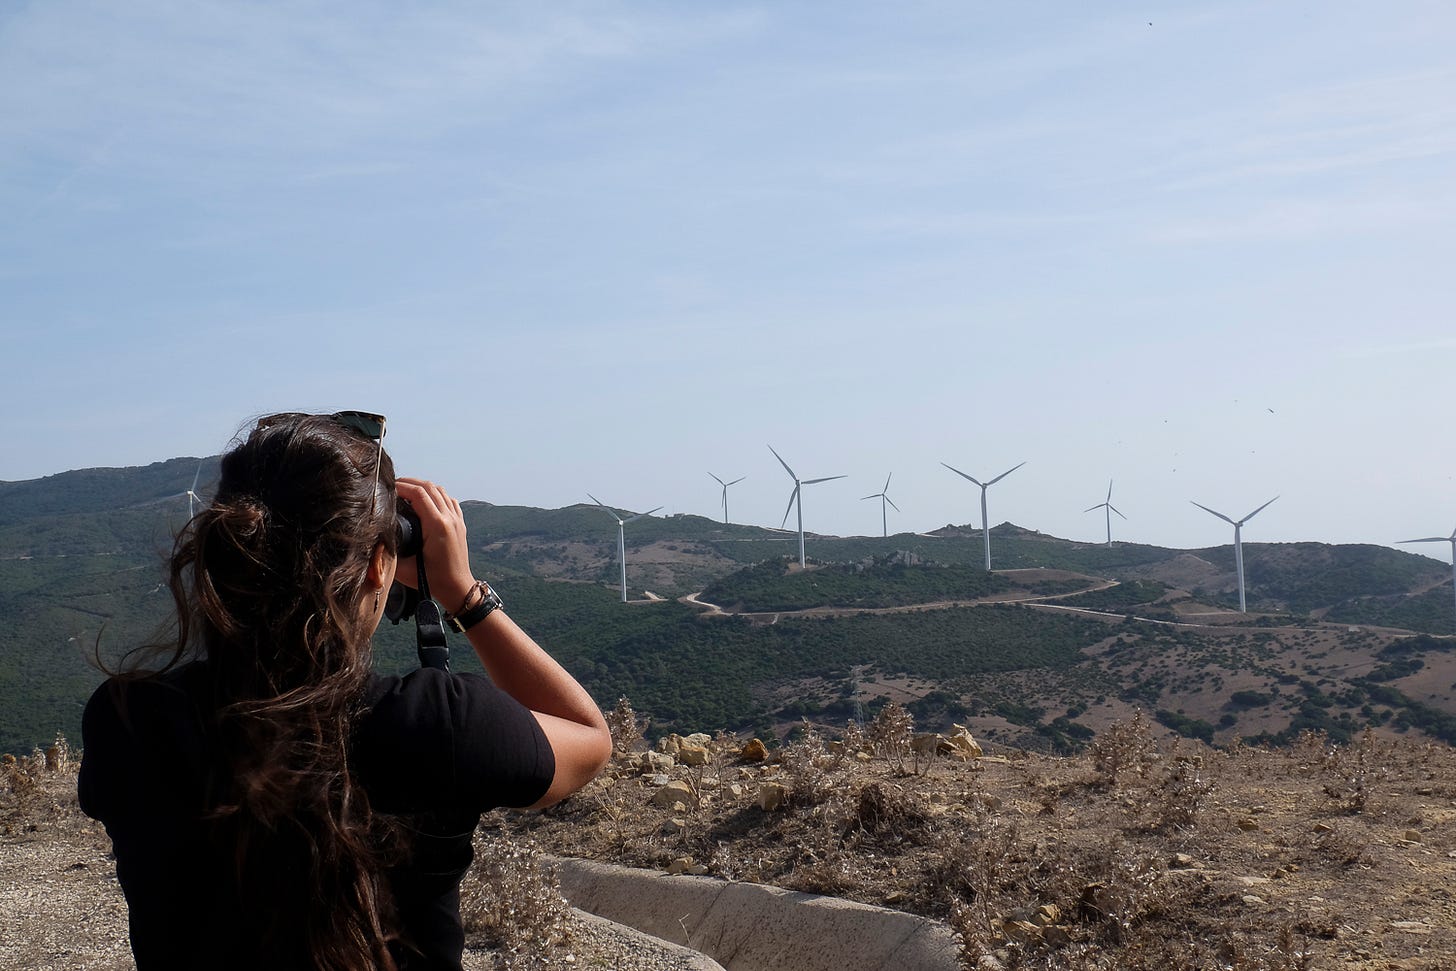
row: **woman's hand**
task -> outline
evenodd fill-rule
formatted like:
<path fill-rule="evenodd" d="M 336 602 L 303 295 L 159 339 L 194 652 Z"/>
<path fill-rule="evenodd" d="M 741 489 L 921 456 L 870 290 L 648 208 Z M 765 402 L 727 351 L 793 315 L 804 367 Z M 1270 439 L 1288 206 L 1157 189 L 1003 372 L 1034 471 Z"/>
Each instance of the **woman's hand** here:
<path fill-rule="evenodd" d="M 401 476 L 396 483 L 398 495 L 409 503 L 420 520 L 422 537 L 422 549 L 431 595 L 447 611 L 458 610 L 475 581 L 469 562 L 467 532 L 460 503 L 434 482 Z M 417 567 L 412 558 L 400 560 L 396 570 L 396 579 L 408 586 L 417 587 Z"/>

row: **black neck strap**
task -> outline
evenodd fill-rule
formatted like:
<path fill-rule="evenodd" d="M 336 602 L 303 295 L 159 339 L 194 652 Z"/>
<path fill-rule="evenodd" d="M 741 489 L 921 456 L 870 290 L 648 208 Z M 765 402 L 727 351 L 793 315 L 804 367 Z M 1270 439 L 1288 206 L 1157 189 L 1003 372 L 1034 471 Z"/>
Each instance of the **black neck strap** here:
<path fill-rule="evenodd" d="M 416 555 L 418 574 L 418 590 L 420 599 L 415 608 L 417 635 L 417 651 L 421 666 L 449 672 L 449 650 L 439 606 L 430 597 L 423 555 Z"/>

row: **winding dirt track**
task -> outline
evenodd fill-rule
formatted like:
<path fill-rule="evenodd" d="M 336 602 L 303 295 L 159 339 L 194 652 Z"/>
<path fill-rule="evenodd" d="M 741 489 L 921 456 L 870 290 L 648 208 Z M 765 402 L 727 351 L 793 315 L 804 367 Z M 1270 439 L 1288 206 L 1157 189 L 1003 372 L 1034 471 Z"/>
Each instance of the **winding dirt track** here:
<path fill-rule="evenodd" d="M 1062 611 L 1121 621 L 1129 617 L 1140 623 L 1176 628 L 1224 631 L 1242 629 L 1225 623 L 1195 623 L 1143 617 L 1125 612 L 1109 611 L 1058 604 L 1053 601 L 1108 589 L 1120 585 L 1120 581 L 1103 579 L 1082 589 L 1054 595 L 1040 595 L 1028 594 L 1016 597 L 936 601 L 886 607 L 816 607 L 777 611 L 731 611 L 717 604 L 702 600 L 700 591 L 677 598 L 679 602 L 698 608 L 710 616 L 742 617 L 759 624 L 775 624 L 782 618 L 820 618 L 867 614 L 890 614 L 993 605 L 1020 604 L 1043 610 Z M 1362 629 L 1377 633 L 1406 634 L 1411 632 L 1400 629 L 1360 625 Z M 1207 616 L 1232 617 L 1235 611 L 1212 611 Z M 1319 626 L 1341 628 L 1348 625 L 1321 622 Z"/>
<path fill-rule="evenodd" d="M 678 598 L 679 602 L 704 610 L 709 615 L 732 616 L 742 617 L 758 623 L 774 624 L 782 617 L 797 617 L 818 618 L 866 614 L 892 614 L 977 606 L 1021 603 L 1033 606 L 1050 606 L 1049 601 L 1100 591 L 1119 585 L 1116 580 L 1101 580 L 1082 589 L 1054 595 L 1041 595 L 1029 594 L 1009 597 L 934 601 L 884 607 L 814 607 L 780 611 L 730 611 L 717 604 L 702 600 L 700 591 Z M 1071 607 L 1060 607 L 1062 609 L 1120 618 L 1125 615 Z"/>

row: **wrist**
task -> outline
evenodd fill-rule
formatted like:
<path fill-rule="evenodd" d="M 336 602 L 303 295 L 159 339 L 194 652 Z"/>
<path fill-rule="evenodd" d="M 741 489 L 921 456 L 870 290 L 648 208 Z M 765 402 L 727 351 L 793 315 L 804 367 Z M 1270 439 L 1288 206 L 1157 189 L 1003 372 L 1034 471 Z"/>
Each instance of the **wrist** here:
<path fill-rule="evenodd" d="M 456 632 L 465 633 L 492 613 L 503 606 L 502 600 L 486 581 L 477 580 L 462 598 L 459 609 L 445 615 L 445 620 Z"/>

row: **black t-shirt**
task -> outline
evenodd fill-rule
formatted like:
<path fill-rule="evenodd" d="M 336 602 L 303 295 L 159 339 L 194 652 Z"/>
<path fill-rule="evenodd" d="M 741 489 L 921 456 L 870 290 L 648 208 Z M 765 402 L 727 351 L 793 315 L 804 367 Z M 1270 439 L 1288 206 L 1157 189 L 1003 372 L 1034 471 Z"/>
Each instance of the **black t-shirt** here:
<path fill-rule="evenodd" d="M 104 823 L 113 843 L 119 881 L 128 902 L 131 942 L 138 970 L 246 967 L 249 937 L 260 929 L 240 927 L 231 886 L 233 868 L 207 814 L 215 805 L 219 769 L 209 729 L 211 719 L 205 661 L 153 678 L 129 682 L 106 681 L 93 695 L 83 717 L 83 757 L 78 786 L 81 809 Z M 410 946 L 395 950 L 403 968 L 459 971 L 464 942 L 459 909 L 459 882 L 472 859 L 470 838 L 481 813 L 500 806 L 528 806 L 544 795 L 555 773 L 554 754 L 532 713 L 480 676 L 422 669 L 405 676 L 372 678 L 350 750 L 350 766 L 377 812 L 397 816 L 408 846 L 387 872 L 404 941 Z M 290 914 L 270 915 L 279 927 L 288 927 Z"/>

